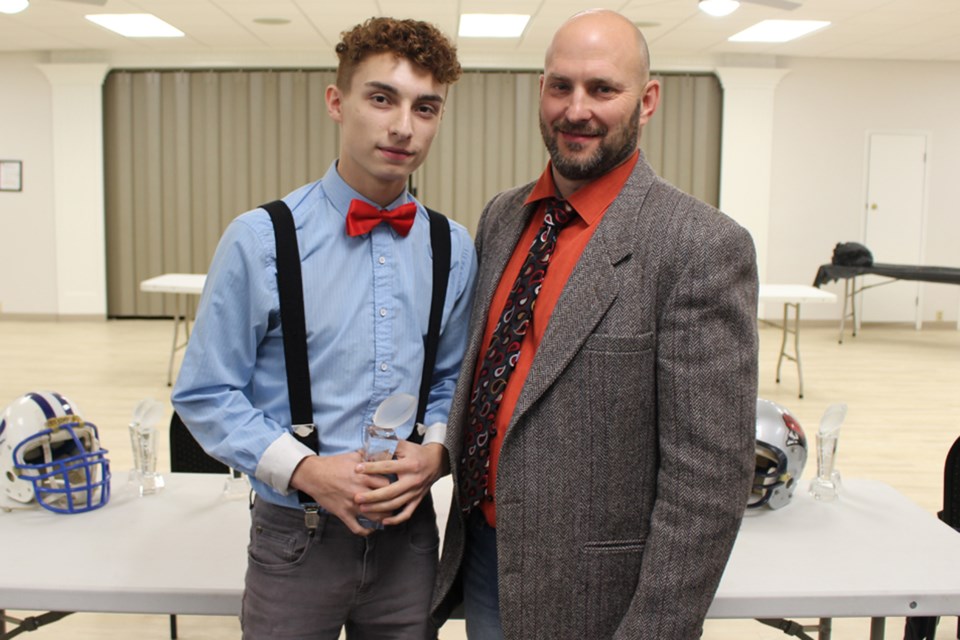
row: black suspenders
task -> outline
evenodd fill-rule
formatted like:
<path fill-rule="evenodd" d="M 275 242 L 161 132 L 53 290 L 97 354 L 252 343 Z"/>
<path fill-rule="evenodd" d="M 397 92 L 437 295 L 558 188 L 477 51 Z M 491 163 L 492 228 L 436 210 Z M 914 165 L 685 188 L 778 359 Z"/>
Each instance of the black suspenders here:
<path fill-rule="evenodd" d="M 275 230 L 277 275 L 288 391 L 294 437 L 315 452 L 319 452 L 318 430 L 313 422 L 310 374 L 308 364 L 300 257 L 292 212 L 281 199 L 261 206 L 269 214 Z M 431 245 L 433 253 L 433 279 L 431 304 L 416 422 L 422 422 L 425 415 L 438 347 L 440 326 L 448 282 L 451 254 L 449 221 L 441 214 L 427 208 L 430 218 Z M 306 512 L 305 518 L 308 529 L 314 530 L 319 524 L 319 507 L 312 497 L 300 491 L 299 499 Z M 409 440 L 418 443 L 422 441 L 422 437 L 414 427 Z"/>

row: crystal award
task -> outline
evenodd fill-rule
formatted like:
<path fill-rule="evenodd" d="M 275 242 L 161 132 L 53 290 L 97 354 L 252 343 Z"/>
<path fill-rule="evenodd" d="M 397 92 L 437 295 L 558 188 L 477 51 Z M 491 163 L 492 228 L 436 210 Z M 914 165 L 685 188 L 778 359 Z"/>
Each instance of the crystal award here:
<path fill-rule="evenodd" d="M 839 432 L 847 411 L 847 406 L 844 402 L 828 406 L 821 419 L 817 434 L 817 476 L 811 481 L 810 492 L 816 500 L 831 501 L 837 498 L 841 490 L 841 481 L 840 474 L 835 466 Z"/>

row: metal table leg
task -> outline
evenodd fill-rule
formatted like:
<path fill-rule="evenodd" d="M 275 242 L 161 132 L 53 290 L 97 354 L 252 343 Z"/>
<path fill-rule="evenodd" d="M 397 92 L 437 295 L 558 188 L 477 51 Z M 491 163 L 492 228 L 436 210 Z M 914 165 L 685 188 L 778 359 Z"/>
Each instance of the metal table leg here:
<path fill-rule="evenodd" d="M 168 376 L 167 385 L 172 387 L 173 368 L 176 351 L 186 347 L 190 334 L 190 322 L 186 307 L 186 295 L 182 294 L 176 294 L 176 315 L 174 318 L 174 329 L 170 355 L 168 365 Z M 182 344 L 178 344 L 179 327 L 183 322 L 185 338 Z"/>
<path fill-rule="evenodd" d="M 832 618 L 821 618 L 817 629 L 818 633 L 818 640 L 831 640 L 832 632 Z"/>
<path fill-rule="evenodd" d="M 781 366 L 784 359 L 795 362 L 797 367 L 799 386 L 799 397 L 803 399 L 803 385 L 802 366 L 800 358 L 799 343 L 799 331 L 800 303 L 789 303 L 784 303 L 782 334 L 782 338 L 776 373 L 776 382 L 779 383 L 781 379 Z M 788 334 L 793 334 L 794 342 L 794 350 L 793 354 L 787 353 L 787 338 Z M 792 328 L 790 324 L 789 310 L 792 306 L 794 310 L 794 316 Z"/>
<path fill-rule="evenodd" d="M 850 290 L 850 283 L 851 279 L 848 278 L 844 280 L 844 287 L 843 306 L 840 323 L 840 329 L 837 343 L 842 344 L 845 328 L 845 322 L 848 315 L 848 304 L 851 299 Z"/>

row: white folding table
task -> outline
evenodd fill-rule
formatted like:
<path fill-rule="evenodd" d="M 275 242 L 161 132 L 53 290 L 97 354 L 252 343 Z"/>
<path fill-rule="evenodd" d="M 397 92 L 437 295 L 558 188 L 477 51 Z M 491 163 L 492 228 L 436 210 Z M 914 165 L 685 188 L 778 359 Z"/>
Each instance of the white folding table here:
<path fill-rule="evenodd" d="M 783 331 L 777 366 L 776 381 L 780 382 L 782 362 L 786 359 L 795 362 L 797 367 L 799 388 L 799 397 L 803 398 L 803 386 L 802 365 L 800 360 L 799 339 L 800 305 L 804 303 L 835 303 L 837 299 L 835 294 L 811 286 L 795 284 L 761 284 L 759 288 L 759 302 L 783 303 L 783 324 L 778 326 Z M 176 295 L 177 301 L 177 314 L 174 319 L 174 328 L 168 367 L 168 386 L 172 384 L 173 374 L 173 365 L 176 351 L 185 347 L 189 338 L 190 324 L 185 297 L 189 295 L 201 295 L 206 278 L 206 274 L 190 274 L 170 273 L 141 281 L 140 289 L 145 292 L 165 293 Z M 787 352 L 787 339 L 793 334 L 793 353 Z M 184 327 L 184 339 L 182 343 L 178 341 L 181 322 Z"/>
<path fill-rule="evenodd" d="M 106 507 L 86 514 L 59 515 L 44 511 L 0 513 L 0 536 L 9 550 L 0 573 L 0 609 L 168 614 L 239 615 L 250 518 L 246 500 L 226 500 L 220 496 L 227 474 L 166 474 L 167 487 L 160 495 L 138 498 L 119 489 Z M 714 618 L 813 618 L 872 617 L 870 639 L 883 639 L 884 617 L 958 615 L 960 603 L 960 535 L 889 486 L 876 481 L 850 479 L 839 501 L 821 504 L 799 490 L 791 504 L 779 511 L 748 512 L 708 616 Z M 433 487 L 440 531 L 444 527 L 451 486 L 449 476 Z M 827 640 L 829 625 L 821 625 L 820 640 Z"/>
<path fill-rule="evenodd" d="M 806 490 L 809 480 L 803 479 L 791 503 L 779 510 L 748 510 L 708 618 L 821 618 L 829 630 L 829 619 L 843 617 L 871 618 L 870 640 L 883 640 L 885 618 L 960 615 L 960 534 L 886 484 L 872 480 L 845 479 L 840 499 L 826 503 L 814 500 Z"/>
<path fill-rule="evenodd" d="M 173 364 L 176 351 L 185 347 L 189 338 L 190 328 L 190 321 L 187 312 L 186 296 L 191 295 L 199 296 L 202 292 L 206 277 L 206 274 L 192 274 L 170 273 L 143 280 L 140 284 L 141 291 L 147 292 L 173 294 L 176 296 L 177 313 L 174 319 L 173 337 L 168 367 L 168 386 L 172 386 L 173 376 Z M 182 343 L 178 343 L 178 335 L 181 321 L 184 326 L 184 339 Z"/>
<path fill-rule="evenodd" d="M 763 321 L 781 328 L 782 336 L 776 371 L 776 382 L 780 383 L 782 362 L 786 359 L 795 362 L 797 368 L 799 389 L 799 397 L 803 399 L 803 379 L 799 345 L 800 313 L 801 304 L 808 303 L 836 303 L 836 294 L 810 286 L 795 284 L 760 284 L 759 289 L 759 302 L 783 303 L 783 318 L 782 325 L 777 325 L 769 321 Z M 788 354 L 787 347 L 788 334 L 793 334 L 793 352 Z M 791 323 L 791 308 L 793 311 Z"/>

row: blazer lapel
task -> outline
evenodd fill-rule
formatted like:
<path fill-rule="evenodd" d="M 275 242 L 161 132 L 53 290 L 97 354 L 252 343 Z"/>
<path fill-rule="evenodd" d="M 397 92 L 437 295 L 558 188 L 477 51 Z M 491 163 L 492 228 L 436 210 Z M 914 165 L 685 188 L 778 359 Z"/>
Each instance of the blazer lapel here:
<path fill-rule="evenodd" d="M 530 216 L 537 205 L 524 206 L 523 202 L 533 188 L 532 184 L 515 192 L 513 197 L 504 198 L 504 202 L 493 203 L 486 215 L 491 218 L 482 231 L 479 259 L 481 263 L 475 290 L 468 340 L 463 359 L 464 366 L 451 409 L 450 422 L 457 420 L 461 422 L 466 420 L 476 367 L 482 358 L 485 346 L 482 342 L 493 296 L 506 266 Z"/>
<path fill-rule="evenodd" d="M 642 156 L 617 199 L 611 204 L 583 252 L 560 297 L 552 314 L 515 409 L 510 428 L 546 391 L 569 364 L 617 297 L 619 287 L 617 270 L 632 253 L 637 243 L 637 232 L 643 201 L 655 177 Z"/>
<path fill-rule="evenodd" d="M 498 210 L 498 215 L 492 218 L 488 228 L 484 230 L 479 258 L 482 266 L 475 291 L 468 351 L 473 351 L 474 355 L 481 354 L 484 346 L 479 344 L 483 337 L 492 299 L 505 269 L 522 234 L 529 217 L 536 208 L 536 204 L 524 206 L 523 202 L 531 189 L 523 189 L 516 197 L 505 202 Z"/>
<path fill-rule="evenodd" d="M 536 208 L 536 204 L 524 206 L 522 203 L 529 191 L 525 189 L 514 201 L 505 203 L 498 216 L 491 220 L 490 228 L 485 230 L 480 255 L 482 267 L 474 298 L 475 302 L 474 317 L 481 321 L 474 323 L 474 333 L 483 334 L 492 298 L 498 286 L 504 270 L 512 255 L 530 216 Z M 478 315 L 478 310 L 483 312 Z"/>

